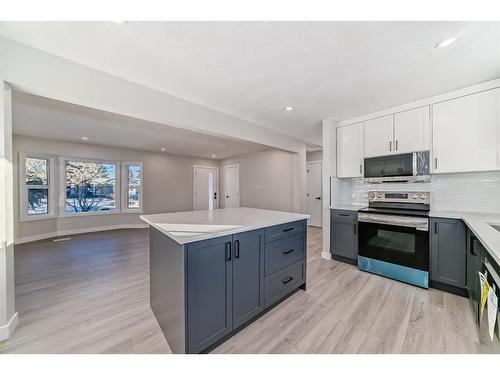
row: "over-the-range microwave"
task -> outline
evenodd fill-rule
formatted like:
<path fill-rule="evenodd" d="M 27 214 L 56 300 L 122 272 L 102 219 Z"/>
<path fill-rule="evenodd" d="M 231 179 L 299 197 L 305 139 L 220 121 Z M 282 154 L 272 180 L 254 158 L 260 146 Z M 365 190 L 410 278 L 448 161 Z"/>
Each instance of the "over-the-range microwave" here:
<path fill-rule="evenodd" d="M 424 151 L 422 152 L 416 152 L 392 155 L 367 158 L 364 159 L 364 178 L 366 182 L 373 183 L 385 183 L 430 182 L 430 151 Z"/>

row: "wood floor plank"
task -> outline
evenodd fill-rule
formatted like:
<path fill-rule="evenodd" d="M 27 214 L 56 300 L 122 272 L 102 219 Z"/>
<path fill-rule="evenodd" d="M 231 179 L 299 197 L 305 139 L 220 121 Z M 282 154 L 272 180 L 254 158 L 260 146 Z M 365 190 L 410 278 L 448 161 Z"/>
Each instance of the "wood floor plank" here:
<path fill-rule="evenodd" d="M 47 240 L 15 246 L 16 307 L 21 319 L 18 328 L 10 339 L 0 343 L 0 353 L 172 353 L 149 306 L 149 239 L 147 230 L 129 229 L 72 236 L 71 241 L 55 242 Z M 474 353 L 492 351 L 485 343 L 480 343 L 467 299 L 436 290 L 426 290 L 364 272 L 348 264 L 321 259 L 322 243 L 322 229 L 308 227 L 307 291 L 299 291 L 215 349 L 213 353 Z"/>

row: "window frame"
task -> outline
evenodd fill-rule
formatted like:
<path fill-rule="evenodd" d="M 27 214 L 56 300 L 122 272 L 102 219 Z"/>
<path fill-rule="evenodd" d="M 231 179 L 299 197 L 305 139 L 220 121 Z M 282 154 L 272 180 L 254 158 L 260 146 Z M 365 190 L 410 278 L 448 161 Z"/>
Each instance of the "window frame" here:
<path fill-rule="evenodd" d="M 121 198 L 122 202 L 121 207 L 121 213 L 143 213 L 143 208 L 144 184 L 144 169 L 143 162 L 122 162 L 121 181 L 121 192 L 122 190 Z M 138 166 L 141 168 L 140 185 L 141 190 L 139 198 L 139 208 L 128 208 L 128 170 L 129 166 Z"/>
<path fill-rule="evenodd" d="M 118 214 L 122 213 L 121 206 L 121 161 L 98 159 L 64 156 L 60 156 L 59 159 L 60 168 L 59 200 L 59 217 L 81 217 L 85 216 L 108 215 Z M 115 209 L 106 211 L 75 212 L 69 214 L 66 210 L 66 161 L 88 162 L 93 163 L 111 164 L 115 165 Z"/>
<path fill-rule="evenodd" d="M 27 152 L 20 151 L 19 154 L 19 205 L 19 222 L 25 222 L 49 219 L 53 219 L 57 217 L 55 188 L 57 184 L 56 175 L 56 156 L 47 154 Z M 47 177 L 48 181 L 47 185 L 26 185 L 26 158 L 42 159 L 47 161 Z M 48 201 L 47 209 L 47 213 L 43 214 L 28 214 L 28 193 L 29 189 L 46 189 Z"/>

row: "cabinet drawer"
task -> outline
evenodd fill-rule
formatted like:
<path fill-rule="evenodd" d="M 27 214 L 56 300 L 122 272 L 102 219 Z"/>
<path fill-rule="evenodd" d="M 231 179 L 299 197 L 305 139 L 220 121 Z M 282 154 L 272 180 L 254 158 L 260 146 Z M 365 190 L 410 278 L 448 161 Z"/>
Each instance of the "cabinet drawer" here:
<path fill-rule="evenodd" d="M 332 218 L 336 220 L 340 220 L 353 221 L 351 222 L 357 221 L 357 212 L 353 211 L 343 210 L 332 210 Z"/>
<path fill-rule="evenodd" d="M 303 233 L 294 236 L 281 239 L 265 245 L 265 274 L 268 275 L 305 257 L 305 236 Z"/>
<path fill-rule="evenodd" d="M 298 221 L 279 225 L 278 225 L 265 229 L 265 242 L 269 242 L 294 235 L 305 231 L 305 220 Z"/>
<path fill-rule="evenodd" d="M 305 279 L 305 259 L 302 259 L 270 275 L 265 278 L 265 306 L 266 308 L 270 306 L 304 283 Z"/>

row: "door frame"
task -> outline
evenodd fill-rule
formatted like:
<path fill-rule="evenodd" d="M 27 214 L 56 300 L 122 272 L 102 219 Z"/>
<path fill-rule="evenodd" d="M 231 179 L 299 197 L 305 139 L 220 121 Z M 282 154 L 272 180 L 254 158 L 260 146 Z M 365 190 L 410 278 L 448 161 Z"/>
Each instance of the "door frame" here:
<path fill-rule="evenodd" d="M 226 207 L 227 199 L 226 197 L 227 193 L 227 169 L 233 167 L 237 167 L 238 169 L 238 207 L 240 207 L 240 194 L 241 188 L 240 190 L 239 171 L 239 164 L 233 164 L 224 167 L 224 207 Z"/>
<path fill-rule="evenodd" d="M 193 210 L 196 210 L 196 182 L 195 184 L 196 176 L 196 170 L 199 168 L 211 169 L 215 169 L 216 171 L 216 189 L 215 193 L 219 193 L 219 167 L 206 165 L 193 165 Z M 218 209 L 220 207 L 219 203 L 220 199 L 220 195 L 219 195 L 216 200 L 215 198 L 214 209 Z"/>
<path fill-rule="evenodd" d="M 310 161 L 306 162 L 306 211 L 307 209 L 307 193 L 308 195 L 307 188 L 307 170 L 309 165 L 312 164 L 320 164 L 321 168 L 321 172 L 320 176 L 321 178 L 320 182 L 321 196 L 321 205 L 320 220 L 320 224 L 319 228 L 323 228 L 323 198 L 324 200 L 323 193 L 323 165 L 322 160 L 317 160 L 313 161 Z M 309 223 L 310 219 L 308 219 L 308 225 L 310 225 Z"/>

